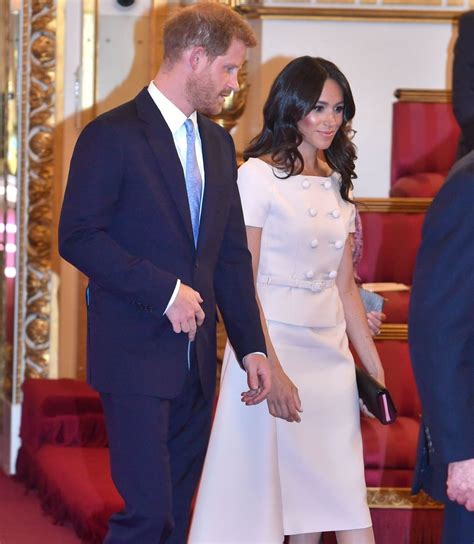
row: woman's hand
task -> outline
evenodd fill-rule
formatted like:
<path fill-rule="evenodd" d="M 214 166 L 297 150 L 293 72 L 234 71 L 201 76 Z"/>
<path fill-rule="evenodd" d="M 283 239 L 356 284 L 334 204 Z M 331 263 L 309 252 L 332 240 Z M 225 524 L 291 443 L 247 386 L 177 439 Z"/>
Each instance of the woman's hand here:
<path fill-rule="evenodd" d="M 367 320 L 370 331 L 372 336 L 376 336 L 380 333 L 380 329 L 383 322 L 386 318 L 385 314 L 381 312 L 372 311 L 367 313 Z"/>
<path fill-rule="evenodd" d="M 383 367 L 380 363 L 376 368 L 372 369 L 366 369 L 370 376 L 372 376 L 378 382 L 385 387 L 385 379 Z M 361 413 L 365 416 L 371 418 L 376 418 L 368 409 L 367 407 L 359 397 L 359 404 Z"/>
<path fill-rule="evenodd" d="M 375 416 L 369 411 L 367 407 L 364 403 L 360 397 L 359 400 L 359 405 L 361 413 L 366 417 L 373 419 L 375 419 Z"/>
<path fill-rule="evenodd" d="M 279 364 L 272 364 L 272 385 L 271 390 L 267 397 L 267 402 L 270 414 L 274 416 L 285 420 L 289 422 L 300 422 L 301 418 L 299 414 L 303 412 L 297 388 L 283 370 Z"/>
<path fill-rule="evenodd" d="M 385 387 L 385 381 L 384 370 L 382 366 L 380 366 L 382 365 L 378 366 L 376 372 L 373 374 L 372 374 L 375 379 L 383 386 Z"/>

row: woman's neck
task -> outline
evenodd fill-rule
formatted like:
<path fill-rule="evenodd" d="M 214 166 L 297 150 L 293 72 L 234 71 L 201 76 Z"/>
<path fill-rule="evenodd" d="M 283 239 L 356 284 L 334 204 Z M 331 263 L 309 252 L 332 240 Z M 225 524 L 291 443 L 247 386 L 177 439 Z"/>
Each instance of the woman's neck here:
<path fill-rule="evenodd" d="M 328 164 L 324 155 L 324 152 L 318 151 L 317 155 L 313 155 L 310 157 L 305 157 L 303 154 L 304 166 L 303 170 L 301 173 L 302 175 L 313 176 L 327 177 L 331 175 L 332 171 L 331 167 Z"/>

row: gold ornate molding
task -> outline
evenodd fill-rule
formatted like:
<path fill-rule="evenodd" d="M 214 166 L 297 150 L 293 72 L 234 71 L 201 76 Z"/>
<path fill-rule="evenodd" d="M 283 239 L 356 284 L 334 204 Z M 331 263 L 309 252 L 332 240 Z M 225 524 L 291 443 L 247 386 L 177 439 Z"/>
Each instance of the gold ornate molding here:
<path fill-rule="evenodd" d="M 408 325 L 405 323 L 384 323 L 381 327 L 379 333 L 376 338 L 377 341 L 382 340 L 408 340 Z"/>
<path fill-rule="evenodd" d="M 312 19 L 346 21 L 367 21 L 372 22 L 376 21 L 395 22 L 421 22 L 456 23 L 463 10 L 394 9 L 382 7 L 378 8 L 338 8 L 316 7 L 295 7 L 265 6 L 250 3 L 238 5 L 236 9 L 249 18 L 276 19 Z"/>
<path fill-rule="evenodd" d="M 393 93 L 399 102 L 413 102 L 436 103 L 450 103 L 452 100 L 452 94 L 451 90 L 416 89 L 398 89 Z"/>
<path fill-rule="evenodd" d="M 20 175 L 17 207 L 18 241 L 17 286 L 16 377 L 12 401 L 18 403 L 21 399 L 21 384 L 26 377 L 47 377 L 49 372 L 52 289 L 53 192 L 54 180 L 55 106 L 56 90 L 56 0 L 29 0 L 23 2 L 22 14 L 21 65 L 22 70 L 20 116 Z"/>
<path fill-rule="evenodd" d="M 222 110 L 219 114 L 210 117 L 212 119 L 229 132 L 236 126 L 245 109 L 249 88 L 250 86 L 247 82 L 247 60 L 238 74 L 239 91 L 235 92 L 231 92 L 230 95 L 225 98 Z"/>
<path fill-rule="evenodd" d="M 432 198 L 356 198 L 355 201 L 358 205 L 358 209 L 360 213 L 371 212 L 396 213 L 421 213 L 426 212 L 432 201 Z"/>
<path fill-rule="evenodd" d="M 439 510 L 445 508 L 442 504 L 434 500 L 428 495 L 422 491 L 415 495 L 412 495 L 410 488 L 367 488 L 367 497 L 369 508 L 413 509 L 434 509 Z"/>

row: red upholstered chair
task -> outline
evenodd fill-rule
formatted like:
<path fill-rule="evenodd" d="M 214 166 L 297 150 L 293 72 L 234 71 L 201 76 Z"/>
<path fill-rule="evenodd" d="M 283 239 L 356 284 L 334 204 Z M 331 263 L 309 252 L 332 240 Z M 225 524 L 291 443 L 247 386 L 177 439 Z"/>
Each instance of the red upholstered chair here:
<path fill-rule="evenodd" d="M 390 197 L 433 197 L 444 182 L 447 173 L 455 161 L 460 130 L 452 112 L 450 92 L 429 90 L 397 90 L 394 95 L 400 100 L 393 104 L 392 136 L 391 179 Z"/>
<path fill-rule="evenodd" d="M 410 490 L 416 458 L 417 444 L 421 407 L 411 367 L 407 341 L 396 340 L 376 341 L 376 346 L 384 366 L 386 381 L 398 410 L 398 418 L 393 424 L 386 426 L 374 420 L 362 416 L 361 422 L 365 467 L 365 474 L 368 490 L 368 497 L 376 544 L 423 544 L 440 542 L 442 523 L 442 508 L 422 494 L 412 498 Z M 332 532 L 323 536 L 323 544 L 336 544 L 336 539 Z"/>
<path fill-rule="evenodd" d="M 59 379 L 55 380 L 39 379 L 26 379 L 22 387 L 24 396 L 22 408 L 22 418 L 20 434 L 23 446 L 36 450 L 44 443 L 49 443 L 62 446 L 107 446 L 107 440 L 104 417 L 102 411 L 102 407 L 98 393 L 94 391 L 84 382 L 72 379 Z"/>
<path fill-rule="evenodd" d="M 414 213 L 410 208 L 408 200 L 400 199 L 402 202 L 392 199 L 385 199 L 384 206 L 377 205 L 378 211 L 371 211 L 375 208 L 367 200 L 368 206 L 364 206 L 363 201 L 359 206 L 364 238 L 364 248 L 362 258 L 357 268 L 357 273 L 363 282 L 390 282 L 401 283 L 411 286 L 417 251 L 421 240 L 421 232 L 425 214 L 422 208 Z M 410 291 L 389 291 L 381 293 L 386 299 L 384 310 L 387 316 L 387 323 L 407 323 Z"/>
<path fill-rule="evenodd" d="M 37 489 L 44 510 L 53 516 L 55 522 L 70 522 L 82 541 L 89 544 L 102 542 L 107 530 L 107 523 L 111 514 L 123 508 L 123 502 L 111 479 L 105 422 L 99 395 L 82 381 L 69 379 L 48 380 L 40 379 L 25 380 L 23 387 L 24 398 L 22 410 L 21 438 L 22 442 L 17 461 L 17 475 L 28 487 Z"/>
<path fill-rule="evenodd" d="M 384 367 L 386 384 L 392 396 L 398 411 L 398 417 L 394 423 L 385 426 L 376 420 L 364 417 L 361 419 L 367 487 L 411 487 L 412 474 L 415 464 L 421 407 L 412 370 L 407 342 L 400 340 L 385 340 L 375 343 Z M 356 360 L 359 365 L 359 361 L 356 355 Z"/>

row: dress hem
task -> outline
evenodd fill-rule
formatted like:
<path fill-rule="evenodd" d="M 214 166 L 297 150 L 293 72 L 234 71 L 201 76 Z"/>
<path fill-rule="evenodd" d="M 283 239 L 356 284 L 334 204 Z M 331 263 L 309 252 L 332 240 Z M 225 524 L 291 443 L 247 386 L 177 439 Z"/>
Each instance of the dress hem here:
<path fill-rule="evenodd" d="M 298 532 L 293 531 L 285 532 L 285 536 L 292 536 L 302 534 L 321 533 L 345 531 L 358 530 L 363 529 L 367 529 L 373 527 L 373 523 L 367 524 L 369 525 L 354 526 L 342 528 L 328 528 L 330 527 L 322 528 L 306 528 L 302 530 L 296 531 Z"/>

